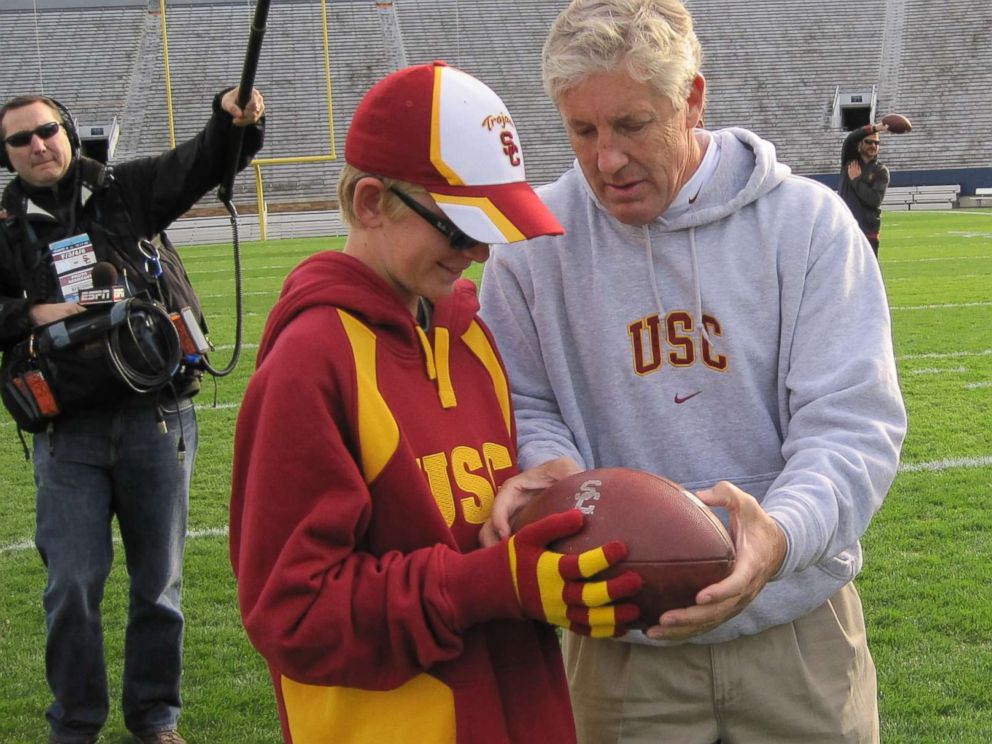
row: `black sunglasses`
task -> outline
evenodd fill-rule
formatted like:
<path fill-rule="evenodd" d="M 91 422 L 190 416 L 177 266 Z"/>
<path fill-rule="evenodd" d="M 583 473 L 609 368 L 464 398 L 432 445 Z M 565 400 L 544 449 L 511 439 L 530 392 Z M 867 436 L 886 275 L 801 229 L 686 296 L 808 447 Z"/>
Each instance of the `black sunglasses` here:
<path fill-rule="evenodd" d="M 49 122 L 39 126 L 32 130 L 27 130 L 15 133 L 4 139 L 4 143 L 14 147 L 23 147 L 29 145 L 36 134 L 39 137 L 43 140 L 48 140 L 55 136 L 62 125 L 57 122 Z"/>
<path fill-rule="evenodd" d="M 467 250 L 477 245 L 481 242 L 463 232 L 452 222 L 448 219 L 431 211 L 402 191 L 394 187 L 390 187 L 390 191 L 394 193 L 404 204 L 430 224 L 447 238 L 451 247 L 456 250 Z"/>

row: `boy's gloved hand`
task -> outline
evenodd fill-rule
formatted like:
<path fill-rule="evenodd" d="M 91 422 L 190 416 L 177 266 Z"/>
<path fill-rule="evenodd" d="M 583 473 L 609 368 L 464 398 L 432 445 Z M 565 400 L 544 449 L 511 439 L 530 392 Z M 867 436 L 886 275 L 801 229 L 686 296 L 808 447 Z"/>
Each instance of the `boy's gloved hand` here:
<path fill-rule="evenodd" d="M 463 627 L 497 617 L 527 617 L 563 627 L 577 633 L 597 637 L 621 636 L 628 631 L 627 625 L 640 617 L 636 605 L 618 601 L 634 596 L 644 584 L 638 573 L 627 571 L 613 578 L 595 580 L 598 574 L 623 560 L 629 552 L 622 542 L 614 541 L 574 556 L 547 549 L 548 543 L 581 531 L 585 516 L 576 509 L 558 514 L 550 515 L 527 526 L 501 543 L 466 554 L 450 555 L 449 592 L 453 594 L 457 614 Z M 498 572 L 509 577 L 512 595 L 502 590 Z M 515 606 L 507 606 L 507 600 L 515 600 Z"/>
<path fill-rule="evenodd" d="M 629 552 L 621 541 L 613 541 L 576 555 L 557 553 L 546 548 L 549 543 L 580 531 L 585 517 L 576 509 L 564 513 L 551 515 L 525 527 L 509 538 L 507 546 L 516 597 L 525 615 L 586 635 L 605 637 L 621 635 L 627 631 L 625 625 L 639 618 L 639 610 L 634 604 L 616 604 L 617 600 L 633 596 L 642 588 L 642 578 L 630 570 L 610 580 L 589 580 L 601 572 L 624 559 Z"/>

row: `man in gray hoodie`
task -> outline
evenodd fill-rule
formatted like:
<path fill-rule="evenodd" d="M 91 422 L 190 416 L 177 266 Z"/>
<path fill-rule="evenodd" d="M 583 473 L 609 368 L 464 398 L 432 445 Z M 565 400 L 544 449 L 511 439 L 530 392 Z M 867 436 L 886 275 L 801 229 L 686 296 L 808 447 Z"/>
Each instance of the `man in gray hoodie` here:
<path fill-rule="evenodd" d="M 907 424 L 893 357 L 888 306 L 877 262 L 851 214 L 835 193 L 777 163 L 773 146 L 743 128 L 708 132 L 699 126 L 706 88 L 692 18 L 678 0 L 574 0 L 552 26 L 544 51 L 544 78 L 577 156 L 573 167 L 539 192 L 566 229 L 565 237 L 541 237 L 511 251 L 495 246 L 481 283 L 482 312 L 504 355 L 517 416 L 522 474 L 504 483 L 482 537 L 486 544 L 507 535 L 509 517 L 532 496 L 557 478 L 585 468 L 622 466 L 660 473 L 694 491 L 724 519 L 735 540 L 738 561 L 730 577 L 699 592 L 695 606 L 666 612 L 648 631 L 629 633 L 621 642 L 565 635 L 564 650 L 580 742 L 617 742 L 869 742 L 878 740 L 876 678 L 854 579 L 863 564 L 859 541 L 893 481 Z"/>

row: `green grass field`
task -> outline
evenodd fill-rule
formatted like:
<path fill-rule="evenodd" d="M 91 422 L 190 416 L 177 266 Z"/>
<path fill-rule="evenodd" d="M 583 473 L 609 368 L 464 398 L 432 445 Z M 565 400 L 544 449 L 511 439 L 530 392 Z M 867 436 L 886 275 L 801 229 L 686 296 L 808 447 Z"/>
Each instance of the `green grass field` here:
<path fill-rule="evenodd" d="M 865 537 L 866 567 L 859 581 L 879 676 L 883 742 L 992 742 L 992 512 L 987 501 L 992 494 L 992 210 L 885 214 L 881 263 L 889 295 L 900 378 L 911 418 L 902 467 L 888 499 Z M 201 442 L 192 490 L 183 605 L 188 619 L 182 731 L 191 744 L 275 744 L 281 740 L 268 673 L 242 632 L 227 554 L 226 526 L 233 430 L 239 402 L 252 369 L 258 337 L 286 273 L 305 255 L 340 243 L 326 238 L 246 244 L 243 248 L 245 287 L 245 346 L 240 366 L 231 376 L 205 385 L 198 404 Z M 49 701 L 43 670 L 44 617 L 40 602 L 46 576 L 33 544 L 34 520 L 32 474 L 5 410 L 0 420 L 0 743 L 41 744 L 48 734 L 43 712 Z M 217 368 L 227 363 L 234 336 L 232 259 L 230 245 L 185 248 L 182 255 L 204 304 L 217 352 L 211 358 Z M 126 578 L 119 552 L 103 606 L 112 707 L 102 744 L 129 742 L 118 705 L 126 602 Z"/>

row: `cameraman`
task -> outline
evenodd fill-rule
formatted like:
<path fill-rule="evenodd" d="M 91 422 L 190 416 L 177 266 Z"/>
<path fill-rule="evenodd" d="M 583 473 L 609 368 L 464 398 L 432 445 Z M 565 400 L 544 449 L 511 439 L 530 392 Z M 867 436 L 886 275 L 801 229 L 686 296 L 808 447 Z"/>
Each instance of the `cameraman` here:
<path fill-rule="evenodd" d="M 109 396 L 59 416 L 34 438 L 34 470 L 38 490 L 36 544 L 49 575 L 44 600 L 47 627 L 46 676 L 55 699 L 46 712 L 51 731 L 49 742 L 69 744 L 95 742 L 109 712 L 99 607 L 113 558 L 111 519 L 117 516 L 130 579 L 129 615 L 126 631 L 122 705 L 126 727 L 144 743 L 183 744 L 176 729 L 180 708 L 183 624 L 180 601 L 189 483 L 197 447 L 197 426 L 191 398 L 199 388 L 200 371 L 183 366 L 160 391 Z M 59 102 L 44 96 L 18 96 L 0 108 L 0 163 L 17 174 L 1 196 L 7 217 L 0 225 L 0 347 L 6 355 L 35 328 L 87 310 L 62 291 L 52 245 L 73 238 L 89 263 L 112 263 L 128 295 L 146 295 L 174 311 L 189 306 L 198 315 L 199 304 L 177 253 L 160 233 L 223 179 L 233 126 L 245 128 L 241 169 L 263 145 L 263 97 L 256 90 L 242 111 L 233 88 L 215 96 L 212 116 L 199 135 L 160 156 L 141 158 L 109 167 L 81 155 L 72 116 Z"/>

